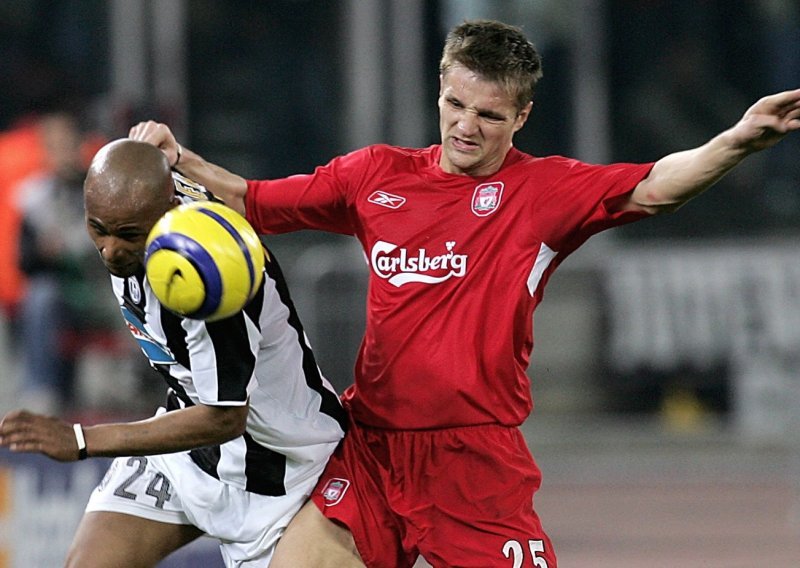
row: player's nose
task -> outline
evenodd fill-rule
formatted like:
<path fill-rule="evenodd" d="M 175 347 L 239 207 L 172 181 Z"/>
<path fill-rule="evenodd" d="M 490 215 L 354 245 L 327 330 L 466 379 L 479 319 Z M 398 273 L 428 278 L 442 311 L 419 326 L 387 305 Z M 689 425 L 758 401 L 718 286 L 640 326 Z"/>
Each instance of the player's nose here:
<path fill-rule="evenodd" d="M 113 237 L 105 237 L 99 243 L 98 250 L 103 260 L 107 264 L 119 264 L 127 260 L 130 256 L 130 252 L 123 241 L 120 240 Z"/>
<path fill-rule="evenodd" d="M 473 134 L 478 130 L 479 118 L 474 112 L 461 112 L 457 124 L 459 131 L 468 137 Z"/>

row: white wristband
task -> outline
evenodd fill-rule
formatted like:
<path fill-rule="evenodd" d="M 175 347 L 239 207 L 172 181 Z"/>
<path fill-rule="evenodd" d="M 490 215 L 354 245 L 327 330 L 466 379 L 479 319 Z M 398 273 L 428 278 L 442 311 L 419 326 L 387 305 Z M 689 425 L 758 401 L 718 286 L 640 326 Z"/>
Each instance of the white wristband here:
<path fill-rule="evenodd" d="M 78 446 L 79 454 L 79 460 L 83 460 L 87 458 L 88 454 L 84 435 L 83 430 L 81 424 L 77 423 L 73 425 L 73 428 Z"/>

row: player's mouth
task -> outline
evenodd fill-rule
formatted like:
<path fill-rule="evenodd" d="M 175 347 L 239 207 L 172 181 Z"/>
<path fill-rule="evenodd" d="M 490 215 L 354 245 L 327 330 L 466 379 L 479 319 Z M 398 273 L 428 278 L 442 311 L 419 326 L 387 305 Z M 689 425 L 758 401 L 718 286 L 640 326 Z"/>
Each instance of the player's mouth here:
<path fill-rule="evenodd" d="M 480 147 L 478 143 L 454 136 L 450 136 L 450 141 L 451 147 L 455 150 L 462 152 L 473 152 Z"/>

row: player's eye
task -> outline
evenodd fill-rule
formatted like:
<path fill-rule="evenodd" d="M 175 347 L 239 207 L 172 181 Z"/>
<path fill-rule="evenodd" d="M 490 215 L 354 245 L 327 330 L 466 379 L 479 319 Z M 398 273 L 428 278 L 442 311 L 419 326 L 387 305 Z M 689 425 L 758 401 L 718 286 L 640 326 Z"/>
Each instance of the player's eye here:
<path fill-rule="evenodd" d="M 100 225 L 94 222 L 90 221 L 87 224 L 87 225 L 90 232 L 98 236 L 104 236 L 108 234 L 106 230 Z"/>
<path fill-rule="evenodd" d="M 117 234 L 118 238 L 128 241 L 132 242 L 142 240 L 147 237 L 144 233 L 136 231 L 122 231 Z"/>
<path fill-rule="evenodd" d="M 492 114 L 488 114 L 484 113 L 479 115 L 481 119 L 490 124 L 497 125 L 503 124 L 507 119 L 503 116 Z"/>

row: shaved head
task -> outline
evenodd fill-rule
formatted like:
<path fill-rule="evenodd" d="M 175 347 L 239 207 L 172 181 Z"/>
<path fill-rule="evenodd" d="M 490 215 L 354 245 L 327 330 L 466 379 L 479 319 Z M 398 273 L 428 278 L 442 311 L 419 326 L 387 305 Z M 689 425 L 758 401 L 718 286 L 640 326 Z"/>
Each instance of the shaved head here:
<path fill-rule="evenodd" d="M 128 139 L 118 139 L 107 144 L 100 149 L 92 160 L 84 185 L 85 199 L 96 199 L 104 201 L 124 202 L 132 206 L 145 207 L 157 201 L 167 203 L 172 199 L 173 189 L 170 169 L 166 155 L 153 145 Z"/>
<path fill-rule="evenodd" d="M 93 158 L 84 183 L 84 202 L 86 215 L 87 229 L 109 271 L 118 276 L 129 276 L 139 269 L 143 263 L 146 237 L 152 227 L 164 213 L 178 204 L 169 163 L 163 152 L 153 145 L 128 139 L 118 139 L 103 146 Z"/>

